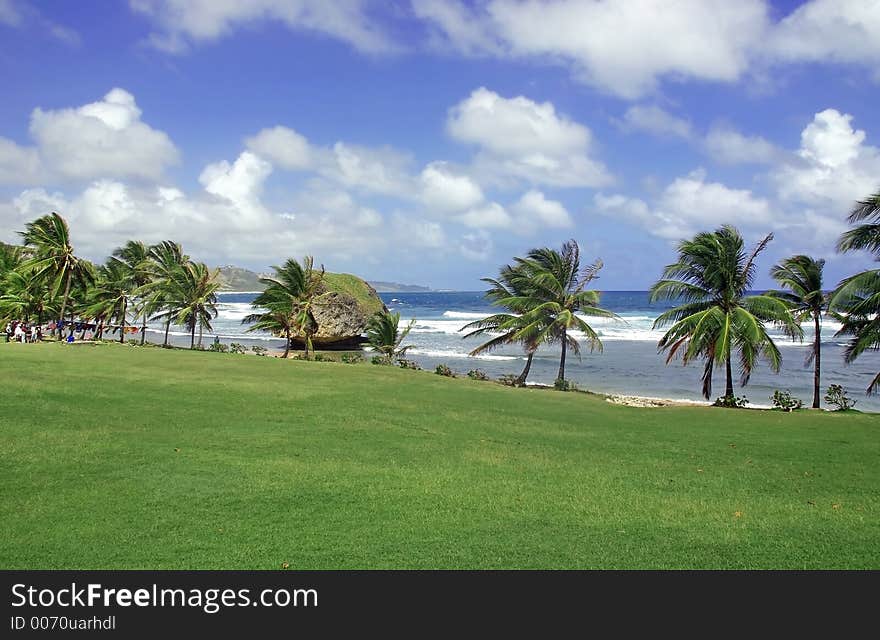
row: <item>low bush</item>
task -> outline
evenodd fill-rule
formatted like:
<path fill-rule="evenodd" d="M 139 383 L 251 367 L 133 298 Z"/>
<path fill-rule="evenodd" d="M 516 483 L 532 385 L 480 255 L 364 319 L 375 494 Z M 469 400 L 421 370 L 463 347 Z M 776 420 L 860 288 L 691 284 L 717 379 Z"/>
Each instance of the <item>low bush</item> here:
<path fill-rule="evenodd" d="M 208 351 L 214 352 L 225 353 L 229 351 L 228 345 L 218 342 L 214 342 L 209 346 Z"/>
<path fill-rule="evenodd" d="M 489 377 L 486 372 L 480 369 L 474 369 L 467 372 L 467 377 L 474 380 L 485 381 L 489 380 Z"/>
<path fill-rule="evenodd" d="M 239 343 L 231 343 L 229 346 L 229 352 L 236 354 L 242 354 L 246 353 L 246 347 Z"/>
<path fill-rule="evenodd" d="M 577 391 L 578 389 L 577 385 L 574 382 L 562 379 L 557 379 L 554 383 L 554 389 L 565 392 L 572 391 Z"/>
<path fill-rule="evenodd" d="M 852 409 L 855 405 L 857 401 L 850 398 L 846 395 L 846 391 L 841 385 L 835 384 L 831 384 L 828 388 L 824 399 L 826 403 L 835 407 L 837 411 L 846 411 Z"/>
<path fill-rule="evenodd" d="M 793 397 L 789 391 L 785 391 L 775 390 L 773 396 L 770 397 L 774 408 L 787 412 L 791 412 L 803 407 L 803 403 L 800 399 Z"/>
<path fill-rule="evenodd" d="M 434 373 L 442 376 L 455 378 L 455 375 L 451 368 L 444 364 L 439 364 L 435 369 Z"/>
<path fill-rule="evenodd" d="M 517 386 L 518 382 L 518 376 L 514 374 L 503 374 L 496 380 L 501 384 L 507 386 Z"/>
<path fill-rule="evenodd" d="M 340 361 L 347 364 L 356 364 L 360 363 L 364 360 L 362 356 L 358 354 L 350 354 L 346 353 L 341 356 Z"/>
<path fill-rule="evenodd" d="M 421 367 L 414 361 L 402 358 L 398 358 L 398 367 L 405 369 L 417 370 L 421 370 Z"/>
<path fill-rule="evenodd" d="M 251 347 L 251 351 L 256 355 L 261 356 L 266 356 L 268 352 L 267 348 L 259 345 L 255 345 Z"/>
<path fill-rule="evenodd" d="M 388 356 L 382 355 L 374 355 L 370 360 L 371 364 L 383 366 L 387 366 L 392 364 L 392 360 Z"/>
<path fill-rule="evenodd" d="M 727 408 L 737 408 L 741 409 L 746 407 L 749 402 L 746 396 L 741 397 L 730 395 L 731 396 L 727 396 L 718 397 L 715 401 L 712 406 Z"/>

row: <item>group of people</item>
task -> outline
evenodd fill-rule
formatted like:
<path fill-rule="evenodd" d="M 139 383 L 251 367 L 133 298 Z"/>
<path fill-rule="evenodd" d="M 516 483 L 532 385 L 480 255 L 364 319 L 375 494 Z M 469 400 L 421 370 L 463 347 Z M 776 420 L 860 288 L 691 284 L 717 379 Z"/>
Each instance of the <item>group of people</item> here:
<path fill-rule="evenodd" d="M 23 322 L 13 321 L 6 324 L 6 342 L 14 341 L 24 343 L 33 343 L 42 341 L 42 329 L 41 325 L 34 323 L 30 324 Z"/>

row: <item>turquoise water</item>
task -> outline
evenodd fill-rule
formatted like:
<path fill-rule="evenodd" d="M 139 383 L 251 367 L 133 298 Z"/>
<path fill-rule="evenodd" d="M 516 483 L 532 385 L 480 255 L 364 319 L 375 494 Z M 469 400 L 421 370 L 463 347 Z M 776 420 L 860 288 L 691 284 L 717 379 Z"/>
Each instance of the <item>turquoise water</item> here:
<path fill-rule="evenodd" d="M 589 319 L 604 343 L 604 351 L 591 353 L 585 346 L 579 359 L 569 353 L 565 376 L 583 388 L 595 391 L 677 399 L 700 400 L 702 366 L 697 363 L 684 367 L 679 361 L 666 365 L 664 355 L 658 355 L 656 345 L 662 332 L 651 329 L 654 319 L 671 303 L 649 304 L 647 292 L 608 291 L 602 293 L 602 306 L 617 313 L 623 320 Z M 414 345 L 408 355 L 424 368 L 433 368 L 442 362 L 461 374 L 477 367 L 494 377 L 508 373 L 519 373 L 526 362 L 521 350 L 513 345 L 476 358 L 467 355 L 480 341 L 462 339 L 461 326 L 497 310 L 485 301 L 481 292 L 380 293 L 389 310 L 400 312 L 403 319 L 417 321 L 406 343 Z M 812 338 L 812 326 L 805 326 L 805 343 L 795 343 L 779 333 L 775 336 L 784 358 L 780 374 L 772 374 L 764 364 L 759 365 L 745 390 L 737 387 L 737 395 L 746 395 L 753 406 L 768 406 L 774 389 L 787 389 L 808 404 L 812 396 L 812 369 L 803 366 Z M 880 369 L 880 354 L 868 353 L 853 365 L 844 365 L 841 348 L 846 339 L 835 337 L 839 324 L 827 319 L 823 325 L 823 389 L 833 383 L 842 384 L 858 402 L 857 409 L 880 411 L 880 399 L 865 396 L 863 392 L 869 382 Z M 245 333 L 241 321 L 250 312 L 254 294 L 221 294 L 218 317 L 211 332 L 205 334 L 204 341 L 207 346 L 217 335 L 221 341 L 263 345 L 272 348 L 283 348 L 283 341 L 266 334 Z M 558 371 L 559 348 L 545 347 L 535 357 L 529 377 L 530 382 L 552 384 Z M 723 394 L 723 374 L 719 371 L 715 376 L 713 395 Z M 189 345 L 189 336 L 181 331 L 173 331 L 175 343 Z M 148 336 L 150 340 L 161 341 L 160 327 L 156 327 Z"/>

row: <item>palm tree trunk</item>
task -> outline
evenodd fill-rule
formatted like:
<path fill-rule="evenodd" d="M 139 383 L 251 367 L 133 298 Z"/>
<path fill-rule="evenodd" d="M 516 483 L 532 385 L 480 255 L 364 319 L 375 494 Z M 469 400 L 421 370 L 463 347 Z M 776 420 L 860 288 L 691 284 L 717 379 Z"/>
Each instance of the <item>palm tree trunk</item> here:
<path fill-rule="evenodd" d="M 557 380 L 565 380 L 565 367 L 567 348 L 567 332 L 566 328 L 563 328 L 562 333 L 562 345 L 560 363 Z"/>
<path fill-rule="evenodd" d="M 127 311 L 127 299 L 124 297 L 121 317 L 120 330 L 120 344 L 124 344 L 125 331 L 125 327 Z"/>
<path fill-rule="evenodd" d="M 813 399 L 812 408 L 816 409 L 820 409 L 820 369 L 821 347 L 821 337 L 820 312 L 814 312 L 814 328 L 815 332 L 814 343 L 814 372 Z"/>
<path fill-rule="evenodd" d="M 201 318 L 200 318 L 198 323 L 199 327 L 199 334 L 198 345 L 201 349 L 202 348 L 203 340 L 203 322 Z"/>
<path fill-rule="evenodd" d="M 728 354 L 726 361 L 726 384 L 725 397 L 732 398 L 734 396 L 731 359 Z"/>
<path fill-rule="evenodd" d="M 168 347 L 169 332 L 170 328 L 171 320 L 170 314 L 166 321 L 165 331 L 164 338 L 163 347 Z"/>
<path fill-rule="evenodd" d="M 191 350 L 194 349 L 195 343 L 195 334 L 196 322 L 194 316 L 190 323 L 191 325 Z"/>
<path fill-rule="evenodd" d="M 60 311 L 60 320 L 63 322 L 68 301 L 70 290 L 72 273 L 68 272 L 66 280 L 65 288 L 62 301 L 62 305 Z M 59 325 L 58 330 L 58 336 L 59 340 L 62 340 L 62 329 Z"/>
<path fill-rule="evenodd" d="M 282 358 L 288 358 L 290 349 L 290 331 L 288 327 L 285 331 L 286 342 L 284 354 L 283 354 Z"/>
<path fill-rule="evenodd" d="M 304 356 L 306 360 L 309 360 L 309 356 L 310 350 L 309 351 L 310 339 L 310 334 L 305 333 L 304 338 Z"/>
<path fill-rule="evenodd" d="M 527 361 L 525 366 L 522 372 L 515 381 L 515 386 L 523 386 L 526 384 L 526 380 L 530 370 L 534 353 L 530 351 L 527 356 Z"/>
<path fill-rule="evenodd" d="M 146 312 L 144 312 L 144 315 L 142 320 L 141 335 L 140 345 L 143 346 L 145 343 L 145 335 L 147 322 L 146 321 Z"/>

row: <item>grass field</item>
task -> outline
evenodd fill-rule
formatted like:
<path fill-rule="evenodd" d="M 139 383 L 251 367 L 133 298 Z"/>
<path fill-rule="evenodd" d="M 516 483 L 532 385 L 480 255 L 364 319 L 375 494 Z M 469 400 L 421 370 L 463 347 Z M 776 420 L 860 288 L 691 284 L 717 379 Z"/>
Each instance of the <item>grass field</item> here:
<path fill-rule="evenodd" d="M 512 389 L 493 384 L 375 366 L 309 362 L 113 345 L 1 345 L 0 350 L 0 568 L 256 568 L 445 568 L 880 568 L 880 415 L 804 412 L 793 414 L 699 408 L 641 409 L 612 405 L 587 394 Z"/>

